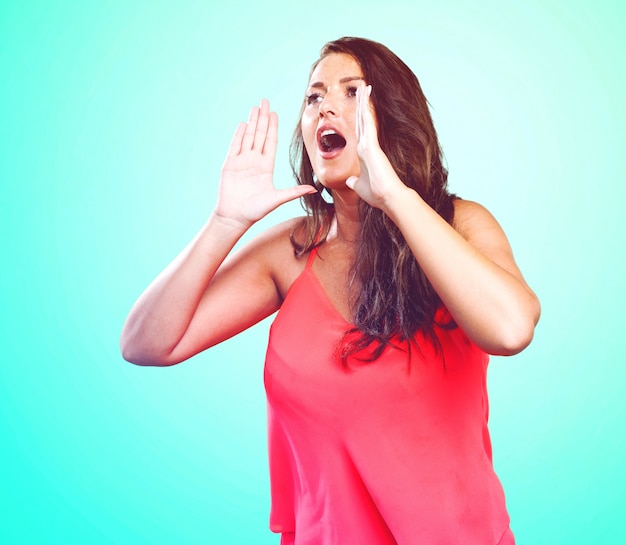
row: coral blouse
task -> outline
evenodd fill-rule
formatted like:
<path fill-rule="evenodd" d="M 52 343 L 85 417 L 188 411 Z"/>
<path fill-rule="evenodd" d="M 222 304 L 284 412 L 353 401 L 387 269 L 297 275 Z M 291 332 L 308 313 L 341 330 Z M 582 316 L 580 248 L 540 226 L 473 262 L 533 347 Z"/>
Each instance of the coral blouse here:
<path fill-rule="evenodd" d="M 271 327 L 265 366 L 265 382 L 268 404 L 269 449 L 271 500 L 270 530 L 283 534 L 281 543 L 300 545 L 490 545 L 514 543 L 502 487 L 493 469 L 490 440 L 487 426 L 488 412 L 486 377 L 488 355 L 475 346 L 460 329 L 435 328 L 443 350 L 439 352 L 418 333 L 410 354 L 402 344 L 385 350 L 380 358 L 369 364 L 350 359 L 346 369 L 335 356 L 336 345 L 350 326 L 332 304 L 311 268 L 317 250 L 312 250 L 303 273 L 294 281 Z M 441 308 L 438 318 L 443 318 L 447 312 Z"/>

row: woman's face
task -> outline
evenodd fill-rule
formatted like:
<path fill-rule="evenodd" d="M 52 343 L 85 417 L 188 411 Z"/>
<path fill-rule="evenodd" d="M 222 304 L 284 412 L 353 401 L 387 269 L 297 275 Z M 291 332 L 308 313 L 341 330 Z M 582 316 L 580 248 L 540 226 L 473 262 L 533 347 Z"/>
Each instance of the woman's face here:
<path fill-rule="evenodd" d="M 347 178 L 351 176 L 359 176 L 360 170 L 357 149 L 355 116 L 356 110 L 356 88 L 365 84 L 363 73 L 358 63 L 352 56 L 341 53 L 333 53 L 323 58 L 314 69 L 307 89 L 304 109 L 301 120 L 301 128 L 304 142 L 314 173 L 321 184 L 330 189 L 343 187 Z"/>

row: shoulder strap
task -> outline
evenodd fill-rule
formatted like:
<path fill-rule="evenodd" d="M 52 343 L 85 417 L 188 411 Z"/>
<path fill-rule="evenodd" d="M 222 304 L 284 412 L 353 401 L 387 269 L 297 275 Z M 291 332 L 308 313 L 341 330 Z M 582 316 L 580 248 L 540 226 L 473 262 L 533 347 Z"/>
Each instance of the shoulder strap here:
<path fill-rule="evenodd" d="M 317 254 L 318 247 L 316 244 L 310 251 L 307 260 L 305 268 L 310 269 L 315 258 Z"/>
<path fill-rule="evenodd" d="M 323 230 L 321 228 L 316 237 L 314 246 L 313 247 L 310 251 L 307 260 L 305 268 L 310 269 L 315 258 L 317 254 L 318 249 Z"/>

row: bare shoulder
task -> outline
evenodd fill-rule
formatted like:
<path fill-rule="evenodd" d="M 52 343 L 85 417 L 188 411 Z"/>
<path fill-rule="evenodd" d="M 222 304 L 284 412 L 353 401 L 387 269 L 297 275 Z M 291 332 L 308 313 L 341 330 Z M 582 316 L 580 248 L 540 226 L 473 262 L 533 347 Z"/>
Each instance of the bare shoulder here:
<path fill-rule="evenodd" d="M 455 199 L 454 204 L 455 214 L 453 224 L 454 229 L 477 250 L 522 280 L 522 276 L 514 259 L 512 249 L 504 231 L 496 219 L 487 208 L 478 203 L 462 199 Z"/>
<path fill-rule="evenodd" d="M 510 246 L 506 236 L 502 228 L 496 219 L 488 209 L 482 205 L 473 201 L 461 199 L 454 200 L 454 215 L 453 226 L 455 230 L 474 246 L 482 250 L 489 248 L 496 249 L 497 247 L 501 251 L 511 252 Z"/>
<path fill-rule="evenodd" d="M 458 198 L 454 202 L 454 217 L 453 226 L 464 238 L 468 239 L 484 230 L 494 230 L 503 231 L 495 218 L 487 208 L 476 202 Z"/>
<path fill-rule="evenodd" d="M 272 269 L 274 265 L 285 265 L 284 261 L 289 261 L 288 257 L 295 258 L 294 248 L 291 242 L 291 235 L 303 222 L 304 218 L 294 218 L 271 227 L 258 235 L 248 243 L 249 249 L 259 255 L 255 256 L 266 262 Z M 278 264 L 276 259 L 279 259 Z"/>
<path fill-rule="evenodd" d="M 271 227 L 254 238 L 233 255 L 233 261 L 245 261 L 248 268 L 263 269 L 264 275 L 272 278 L 281 297 L 283 297 L 291 284 L 304 268 L 304 259 L 296 257 L 291 240 L 292 233 L 302 225 L 304 218 L 300 217 L 291 219 Z"/>

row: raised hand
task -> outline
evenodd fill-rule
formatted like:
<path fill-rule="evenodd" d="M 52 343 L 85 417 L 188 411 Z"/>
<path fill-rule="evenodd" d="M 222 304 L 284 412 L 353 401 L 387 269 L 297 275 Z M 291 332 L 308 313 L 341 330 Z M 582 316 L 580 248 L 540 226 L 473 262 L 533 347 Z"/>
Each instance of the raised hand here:
<path fill-rule="evenodd" d="M 227 156 L 223 165 L 215 214 L 220 217 L 237 221 L 247 227 L 260 219 L 280 205 L 309 193 L 315 193 L 315 188 L 311 186 L 298 186 L 280 190 L 274 187 L 273 178 L 278 132 L 278 119 L 275 112 L 270 112 L 268 100 L 261 100 L 261 107 L 252 107 L 247 123 L 241 123 L 234 133 Z"/>
<path fill-rule="evenodd" d="M 347 186 L 356 191 L 358 195 L 370 205 L 384 210 L 390 198 L 395 191 L 407 189 L 404 183 L 400 180 L 384 152 L 380 147 L 377 134 L 377 129 L 374 111 L 370 101 L 371 85 L 362 85 L 357 90 L 356 124 L 357 144 L 357 151 L 360 163 L 360 175 L 351 177 L 346 180 Z"/>

